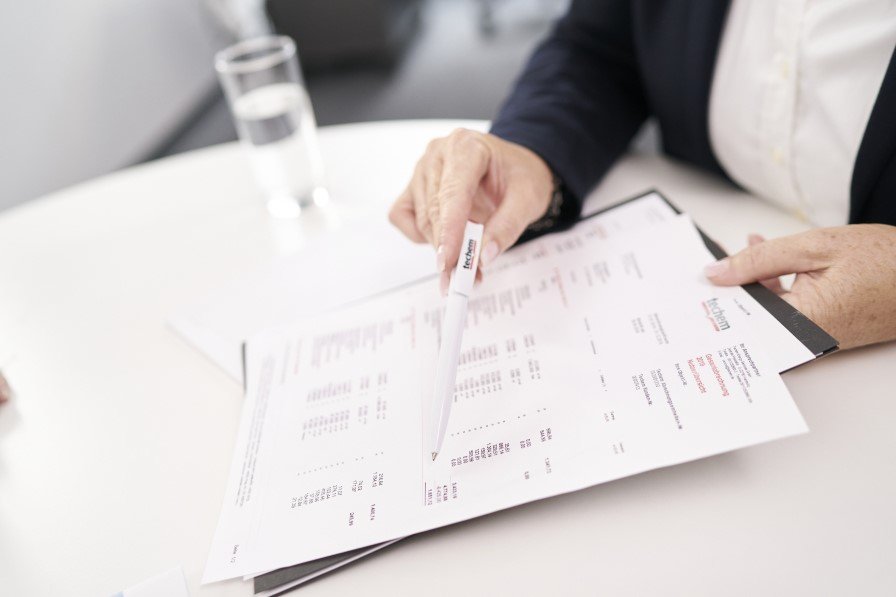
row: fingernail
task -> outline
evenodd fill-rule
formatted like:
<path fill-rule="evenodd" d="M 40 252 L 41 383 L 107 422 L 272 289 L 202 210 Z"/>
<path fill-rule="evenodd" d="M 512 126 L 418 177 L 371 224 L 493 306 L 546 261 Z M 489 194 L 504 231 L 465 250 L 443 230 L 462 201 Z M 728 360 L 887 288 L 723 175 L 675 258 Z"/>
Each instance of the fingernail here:
<path fill-rule="evenodd" d="M 445 270 L 445 266 L 446 262 L 443 245 L 439 245 L 436 252 L 436 271 L 441 272 Z"/>
<path fill-rule="evenodd" d="M 442 271 L 440 279 L 440 291 L 442 296 L 445 297 L 447 296 L 449 283 L 449 275 L 447 271 Z"/>
<path fill-rule="evenodd" d="M 498 244 L 494 241 L 490 241 L 484 248 L 481 254 L 480 259 L 481 264 L 484 266 L 488 265 L 490 263 L 497 257 L 499 250 Z"/>
<path fill-rule="evenodd" d="M 758 234 L 752 233 L 748 235 L 748 245 L 753 246 L 761 243 L 765 240 L 763 236 Z"/>
<path fill-rule="evenodd" d="M 729 268 L 729 261 L 728 257 L 708 265 L 704 269 L 704 275 L 709 278 L 718 277 L 727 272 Z"/>

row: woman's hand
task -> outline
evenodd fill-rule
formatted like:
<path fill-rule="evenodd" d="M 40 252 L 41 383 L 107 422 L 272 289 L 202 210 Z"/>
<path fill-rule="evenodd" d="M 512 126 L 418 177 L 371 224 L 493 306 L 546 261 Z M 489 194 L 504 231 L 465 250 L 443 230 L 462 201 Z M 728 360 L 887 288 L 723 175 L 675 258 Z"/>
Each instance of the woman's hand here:
<path fill-rule="evenodd" d="M 841 348 L 849 348 L 896 339 L 896 227 L 876 224 L 864 224 L 820 229 L 768 241 L 752 235 L 749 247 L 734 255 L 708 266 L 705 273 L 712 282 L 721 285 L 738 285 L 759 281 L 776 292 L 839 341 Z M 780 284 L 778 275 L 797 273 L 792 289 L 785 291 Z"/>
<path fill-rule="evenodd" d="M 553 176 L 545 162 L 531 150 L 489 134 L 457 129 L 446 137 L 432 140 L 417 165 L 408 186 L 391 207 L 389 217 L 391 222 L 414 242 L 430 242 L 437 251 L 437 271 L 441 272 L 443 294 L 447 288 L 449 273 L 457 263 L 466 220 L 471 220 L 485 224 L 480 262 L 485 267 L 518 239 L 527 226 L 544 215 L 548 208 L 553 188 Z"/>

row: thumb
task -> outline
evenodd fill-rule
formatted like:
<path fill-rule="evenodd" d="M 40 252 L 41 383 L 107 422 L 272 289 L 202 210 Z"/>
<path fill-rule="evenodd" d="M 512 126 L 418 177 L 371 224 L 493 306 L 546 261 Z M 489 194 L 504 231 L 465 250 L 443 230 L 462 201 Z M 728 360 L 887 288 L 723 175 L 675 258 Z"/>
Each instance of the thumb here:
<path fill-rule="evenodd" d="M 715 284 L 724 286 L 741 285 L 792 273 L 802 273 L 824 268 L 825 264 L 820 258 L 817 242 L 811 232 L 763 242 L 749 246 L 740 252 L 709 265 L 703 270 L 706 277 Z"/>
<path fill-rule="evenodd" d="M 538 217 L 530 206 L 535 205 L 536 201 L 518 200 L 523 198 L 517 195 L 518 199 L 512 200 L 508 197 L 504 198 L 490 218 L 486 221 L 483 236 L 483 248 L 479 259 L 482 266 L 487 267 L 496 257 L 515 243 L 523 233 L 531 222 L 535 221 Z"/>

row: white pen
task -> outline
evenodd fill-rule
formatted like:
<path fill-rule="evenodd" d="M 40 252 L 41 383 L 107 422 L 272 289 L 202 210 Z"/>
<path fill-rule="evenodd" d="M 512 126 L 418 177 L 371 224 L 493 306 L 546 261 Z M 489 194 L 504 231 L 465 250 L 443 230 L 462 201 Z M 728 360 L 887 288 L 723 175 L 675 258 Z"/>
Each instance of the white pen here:
<path fill-rule="evenodd" d="M 441 327 L 441 341 L 435 378 L 433 397 L 432 420 L 434 439 L 432 446 L 432 458 L 434 462 L 444 441 L 454 396 L 457 368 L 462 337 L 466 320 L 468 297 L 473 287 L 477 271 L 483 228 L 481 224 L 467 222 L 457 265 L 449 285 L 444 316 Z"/>

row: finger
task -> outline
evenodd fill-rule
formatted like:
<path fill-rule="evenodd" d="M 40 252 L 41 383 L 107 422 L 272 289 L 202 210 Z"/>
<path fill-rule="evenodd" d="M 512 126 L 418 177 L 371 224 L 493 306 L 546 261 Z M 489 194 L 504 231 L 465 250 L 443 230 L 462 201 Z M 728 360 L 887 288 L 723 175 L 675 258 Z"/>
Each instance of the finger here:
<path fill-rule="evenodd" d="M 770 278 L 768 279 L 759 280 L 760 284 L 776 294 L 782 295 L 785 291 L 779 278 Z"/>
<path fill-rule="evenodd" d="M 799 273 L 823 269 L 826 265 L 823 257 L 823 247 L 820 243 L 820 237 L 810 232 L 763 242 L 749 247 L 732 256 L 711 264 L 705 268 L 704 273 L 713 283 L 721 285 L 740 285 L 791 273 Z"/>
<path fill-rule="evenodd" d="M 754 233 L 750 233 L 748 236 L 748 246 L 752 246 L 757 245 L 763 242 L 765 242 L 765 238 L 761 235 Z"/>
<path fill-rule="evenodd" d="M 431 241 L 434 247 L 438 248 L 440 236 L 439 207 L 439 190 L 441 181 L 443 166 L 443 161 L 440 155 L 434 155 L 428 162 L 424 172 L 424 186 L 425 190 L 424 201 L 426 208 L 426 215 L 428 219 L 431 231 Z"/>
<path fill-rule="evenodd" d="M 432 233 L 431 224 L 427 214 L 426 198 L 425 193 L 426 185 L 425 172 L 422 158 L 416 169 L 415 174 L 410 184 L 416 227 L 426 242 L 432 243 Z"/>
<path fill-rule="evenodd" d="M 440 232 L 438 241 L 443 250 L 445 265 L 448 269 L 453 268 L 459 256 L 465 224 L 470 216 L 473 201 L 482 180 L 486 176 L 490 163 L 490 150 L 484 141 L 476 134 L 463 130 L 452 133 L 446 148 L 439 187 L 438 210 L 434 215 Z"/>
<path fill-rule="evenodd" d="M 782 294 L 784 290 L 780 280 L 778 277 L 773 277 L 758 281 L 764 286 L 777 294 Z M 748 235 L 748 246 L 754 246 L 765 242 L 765 238 L 758 234 L 752 233 Z"/>
<path fill-rule="evenodd" d="M 400 230 L 407 238 L 416 243 L 424 243 L 426 240 L 417 228 L 414 212 L 413 203 L 410 193 L 409 187 L 399 197 L 393 205 L 388 215 L 390 223 Z"/>
<path fill-rule="evenodd" d="M 784 293 L 785 291 L 783 287 L 779 278 L 771 278 L 769 279 L 759 280 L 760 284 L 776 294 L 780 295 Z"/>

